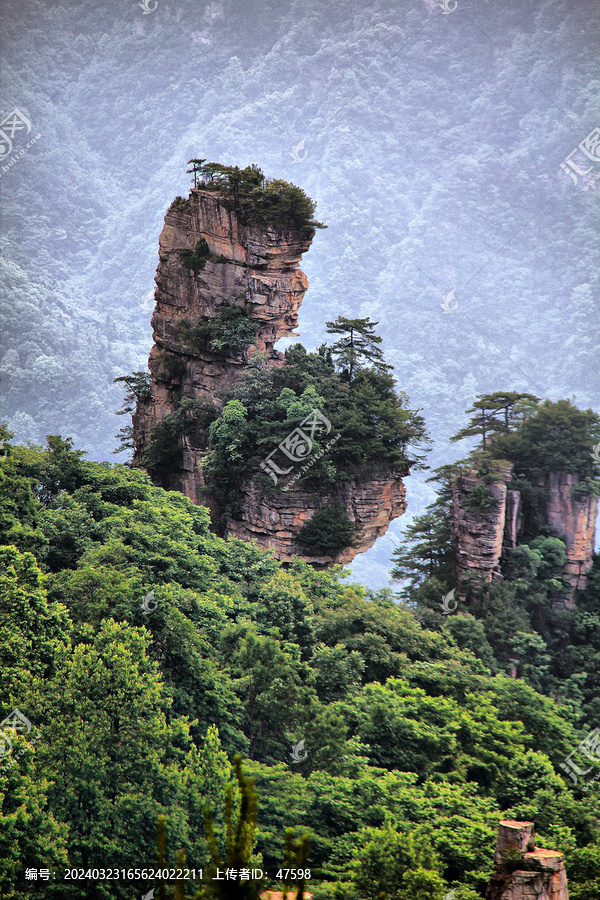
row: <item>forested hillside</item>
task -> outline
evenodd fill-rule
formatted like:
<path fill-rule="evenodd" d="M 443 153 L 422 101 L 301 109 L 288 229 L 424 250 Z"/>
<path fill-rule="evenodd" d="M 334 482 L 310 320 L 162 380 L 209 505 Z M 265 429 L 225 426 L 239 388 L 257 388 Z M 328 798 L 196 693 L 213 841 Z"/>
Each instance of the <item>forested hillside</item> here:
<path fill-rule="evenodd" d="M 240 752 L 245 773 L 254 775 L 258 797 L 258 833 L 251 865 L 265 869 L 270 884 L 285 861 L 285 828 L 310 835 L 310 891 L 316 899 L 440 900 L 452 889 L 457 900 L 481 898 L 491 871 L 498 818 L 535 820 L 541 845 L 566 852 L 571 900 L 595 900 L 600 889 L 600 852 L 597 799 L 583 784 L 573 785 L 559 767 L 583 737 L 581 704 L 573 689 L 556 700 L 533 689 L 531 677 L 512 679 L 498 663 L 474 618 L 462 616 L 434 627 L 420 624 L 410 606 L 344 581 L 339 570 L 316 571 L 299 560 L 287 570 L 252 546 L 212 535 L 206 510 L 156 486 L 140 470 L 89 461 L 66 440 L 54 436 L 46 449 L 9 446 L 0 459 L 0 666 L 2 718 L 18 708 L 31 725 L 32 734 L 12 732 L 14 759 L 0 769 L 0 883 L 3 898 L 127 898 L 153 887 L 142 879 L 64 882 L 63 867 L 132 869 L 155 866 L 157 817 L 166 816 L 166 866 L 173 866 L 181 849 L 190 867 L 207 868 L 209 855 L 203 811 L 206 803 L 212 808 L 219 842 L 223 841 L 224 787 L 232 780 L 231 757 Z M 24 866 L 54 870 L 57 879 L 25 882 Z M 589 593 L 584 606 L 588 626 L 600 616 L 598 594 Z M 193 897 L 200 884 L 189 883 L 176 897 Z"/>
<path fill-rule="evenodd" d="M 119 395 L 112 378 L 144 367 L 151 343 L 149 292 L 157 261 L 157 237 L 171 197 L 186 193 L 185 161 L 196 155 L 244 166 L 257 159 L 269 175 L 294 181 L 314 197 L 329 231 L 318 234 L 305 265 L 311 284 L 300 318 L 303 344 L 314 350 L 324 338 L 324 322 L 339 315 L 368 316 L 382 324 L 386 352 L 401 387 L 423 411 L 435 441 L 434 466 L 446 460 L 446 441 L 474 395 L 504 385 L 554 399 L 575 394 L 579 406 L 598 408 L 598 247 L 594 231 L 597 193 L 575 184 L 559 166 L 597 125 L 596 40 L 600 11 L 594 2 L 460 0 L 450 15 L 432 0 L 376 0 L 366 5 L 339 0 L 305 3 L 161 0 L 149 15 L 135 2 L 9 0 L 5 5 L 2 117 L 16 107 L 27 116 L 40 140 L 1 177 L 3 207 L 2 408 L 19 440 L 43 441 L 48 432 L 70 435 L 97 460 L 111 457 Z M 380 578 L 395 541 L 390 535 L 363 574 Z M 412 511 L 420 511 L 431 490 L 416 479 L 409 494 Z"/>

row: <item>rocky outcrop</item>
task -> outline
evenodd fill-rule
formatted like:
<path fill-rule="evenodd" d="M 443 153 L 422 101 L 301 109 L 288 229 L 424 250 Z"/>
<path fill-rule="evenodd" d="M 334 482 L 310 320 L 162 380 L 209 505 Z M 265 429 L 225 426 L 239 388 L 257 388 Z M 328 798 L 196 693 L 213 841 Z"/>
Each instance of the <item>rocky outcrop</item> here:
<path fill-rule="evenodd" d="M 576 590 L 581 590 L 585 587 L 587 574 L 592 566 L 595 537 L 595 530 L 598 507 L 598 497 L 585 497 L 579 500 L 573 499 L 573 489 L 578 482 L 578 475 L 562 473 L 551 473 L 544 488 L 547 497 L 546 508 L 546 521 L 558 535 L 564 536 L 566 542 L 567 562 L 563 573 L 572 588 L 566 600 L 567 606 L 571 601 Z"/>
<path fill-rule="evenodd" d="M 152 320 L 154 342 L 148 363 L 152 379 L 150 397 L 139 404 L 133 417 L 134 459 L 138 460 L 147 444 L 152 427 L 176 406 L 175 399 L 204 397 L 218 400 L 242 376 L 249 357 L 256 350 L 266 352 L 273 364 L 279 364 L 283 356 L 272 348 L 280 337 L 292 334 L 298 323 L 297 314 L 309 282 L 299 267 L 301 255 L 309 249 L 312 239 L 297 231 L 279 231 L 265 226 L 243 225 L 217 192 L 192 189 L 188 199 L 168 211 L 159 241 L 159 263 L 156 276 L 155 308 Z M 188 339 L 195 330 L 214 321 L 225 303 L 244 311 L 255 327 L 255 339 L 242 353 L 232 354 L 212 351 L 206 343 Z M 200 239 L 205 239 L 210 254 L 195 271 L 181 253 L 193 253 Z M 185 477 L 186 492 L 198 493 L 202 479 L 195 483 L 198 468 L 193 464 Z"/>
<path fill-rule="evenodd" d="M 486 487 L 475 471 L 463 473 L 453 481 L 451 527 L 455 564 L 455 574 L 460 592 L 464 592 L 464 586 L 470 579 L 487 585 L 494 579 L 501 579 L 501 557 L 515 547 L 522 527 L 522 500 L 519 491 L 509 488 L 513 467 L 505 467 L 501 473 L 501 481 L 488 485 L 487 489 L 495 502 L 486 509 L 476 509 L 472 501 L 476 489 L 480 492 Z M 594 497 L 573 498 L 573 488 L 578 484 L 578 476 L 559 472 L 550 474 L 547 480 L 537 485 L 546 524 L 559 536 L 565 540 L 567 560 L 562 573 L 570 588 L 554 598 L 555 605 L 569 607 L 573 605 L 576 592 L 585 588 L 587 574 L 592 567 L 598 499 Z"/>
<path fill-rule="evenodd" d="M 309 283 L 299 267 L 301 257 L 309 248 L 313 238 L 300 231 L 275 229 L 254 223 L 243 224 L 222 195 L 212 190 L 192 189 L 188 199 L 176 202 L 167 213 L 159 242 L 159 263 L 156 276 L 155 308 L 152 320 L 154 342 L 149 359 L 151 381 L 149 393 L 139 399 L 133 418 L 134 462 L 138 463 L 148 445 L 152 428 L 167 414 L 175 411 L 183 398 L 208 399 L 219 405 L 231 387 L 245 376 L 253 353 L 261 352 L 269 365 L 281 366 L 284 356 L 273 348 L 277 340 L 293 333 L 298 324 L 297 313 Z M 262 548 L 271 548 L 277 557 L 287 562 L 296 553 L 319 565 L 350 562 L 356 554 L 369 548 L 406 509 L 403 471 L 364 471 L 331 493 L 308 493 L 300 483 L 274 490 L 261 472 L 242 486 L 242 500 L 235 518 L 222 526 L 222 533 L 246 540 L 255 539 Z M 320 506 L 333 499 L 342 502 L 357 533 L 355 544 L 335 558 L 306 556 L 297 540 L 298 531 Z M 165 487 L 183 492 L 193 503 L 209 506 L 214 523 L 219 518 L 215 503 L 206 488 L 201 461 L 206 448 L 206 435 L 181 434 L 177 437 L 180 460 L 162 480 Z M 218 349 L 205 336 L 226 307 L 239 308 L 254 334 L 252 341 L 234 352 Z M 203 240 L 203 257 L 195 260 L 193 254 Z"/>
<path fill-rule="evenodd" d="M 535 831 L 533 823 L 506 820 L 500 822 L 495 855 L 495 872 L 488 886 L 485 900 L 569 900 L 567 880 L 563 854 L 557 851 L 547 850 L 535 847 Z"/>
<path fill-rule="evenodd" d="M 505 510 L 504 530 L 503 537 L 503 551 L 515 549 L 517 543 L 517 539 L 522 525 L 522 505 L 521 496 L 519 491 L 507 488 Z"/>
<path fill-rule="evenodd" d="M 265 487 L 257 478 L 244 488 L 243 512 L 240 517 L 229 525 L 229 534 L 246 541 L 255 539 L 262 549 L 273 549 L 278 557 L 284 561 L 290 561 L 293 555 L 301 555 L 316 566 L 328 566 L 335 562 L 342 564 L 349 564 L 358 553 L 370 548 L 377 538 L 385 534 L 391 520 L 404 514 L 406 510 L 406 489 L 401 476 L 409 472 L 373 472 L 366 482 L 357 481 L 344 484 L 331 499 L 339 500 L 347 509 L 349 519 L 357 528 L 358 534 L 355 546 L 347 548 L 337 558 L 309 556 L 297 541 L 298 531 L 322 504 L 322 497 L 294 485 L 288 492 L 277 494 Z"/>
<path fill-rule="evenodd" d="M 457 582 L 461 585 L 472 579 L 484 584 L 489 583 L 495 578 L 501 578 L 500 565 L 507 513 L 507 484 L 510 480 L 512 470 L 508 467 L 502 475 L 502 480 L 486 486 L 474 470 L 461 474 L 452 484 L 452 507 L 451 526 Z M 518 518 L 519 503 L 515 496 L 518 492 L 510 491 L 510 532 L 514 531 Z M 487 493 L 490 499 L 487 509 L 477 508 L 474 491 Z"/>

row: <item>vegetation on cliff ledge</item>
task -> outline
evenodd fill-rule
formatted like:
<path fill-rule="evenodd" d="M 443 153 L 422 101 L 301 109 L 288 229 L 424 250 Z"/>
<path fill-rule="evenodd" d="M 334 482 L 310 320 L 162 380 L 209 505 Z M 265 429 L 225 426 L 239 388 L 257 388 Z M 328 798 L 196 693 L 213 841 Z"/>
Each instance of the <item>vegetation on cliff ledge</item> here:
<path fill-rule="evenodd" d="M 314 219 L 316 202 L 310 199 L 300 187 L 281 179 L 267 179 L 261 169 L 254 164 L 241 169 L 237 166 L 229 166 L 200 159 L 193 159 L 188 162 L 193 166 L 189 171 L 194 174 L 194 188 L 217 192 L 223 196 L 238 215 L 243 224 L 255 222 L 278 229 L 298 230 L 308 237 L 314 234 L 315 228 L 326 228 L 324 224 Z"/>
<path fill-rule="evenodd" d="M 376 321 L 340 317 L 327 328 L 338 339 L 310 354 L 300 343 L 287 349 L 281 366 L 274 366 L 267 353 L 250 356 L 243 381 L 235 385 L 219 407 L 208 399 L 176 398 L 176 408 L 155 424 L 139 461 L 158 485 L 169 486 L 171 475 L 181 466 L 184 444 L 205 451 L 202 462 L 207 497 L 215 514 L 215 526 L 220 530 L 240 511 L 244 488 L 253 477 L 260 480 L 266 490 L 285 491 L 289 480 L 323 497 L 323 511 L 302 539 L 303 546 L 322 556 L 333 555 L 351 544 L 353 530 L 346 514 L 338 516 L 336 530 L 332 511 L 340 510 L 335 491 L 346 481 L 366 481 L 380 470 L 406 472 L 413 466 L 422 466 L 428 438 L 421 413 L 410 408 L 407 394 L 396 391 L 393 377 L 380 349 L 381 338 L 375 333 Z M 202 345 L 222 354 L 244 351 L 254 329 L 251 319 L 225 304 L 218 318 L 193 329 L 183 320 L 179 327 L 182 340 Z M 262 463 L 291 435 L 298 435 L 304 421 L 313 414 L 319 417 L 318 429 L 304 428 L 310 432 L 309 460 L 297 456 L 297 462 L 311 465 L 294 467 L 287 456 L 288 478 L 274 479 Z M 145 402 L 148 384 L 139 373 L 118 379 L 129 387 L 121 413 L 131 412 L 134 396 Z M 181 377 L 182 358 L 163 351 L 160 360 L 170 383 Z M 131 444 L 130 430 L 120 429 L 121 448 Z"/>
<path fill-rule="evenodd" d="M 579 724 L 600 722 L 598 687 L 600 683 L 600 558 L 595 558 L 585 591 L 578 593 L 576 607 L 568 613 L 554 602 L 568 587 L 562 575 L 567 558 L 564 535 L 554 533 L 542 514 L 547 497 L 548 476 L 562 471 L 579 477 L 572 499 L 578 500 L 599 494 L 600 470 L 593 451 L 600 441 L 600 417 L 591 410 L 579 410 L 567 400 L 541 402 L 530 395 L 498 394 L 482 395 L 469 411 L 476 416 L 456 437 L 479 436 L 480 444 L 465 459 L 437 470 L 432 479 L 440 486 L 436 501 L 407 527 L 404 541 L 394 553 L 394 578 L 405 582 L 404 594 L 417 608 L 419 618 L 427 627 L 449 629 L 463 647 L 468 647 L 494 669 L 511 671 L 515 665 L 521 678 L 535 688 L 563 701 L 572 711 Z M 500 561 L 502 579 L 483 587 L 474 581 L 466 590 L 466 602 L 460 604 L 462 615 L 440 620 L 440 600 L 455 587 L 456 560 L 451 538 L 451 484 L 464 470 L 478 474 L 481 483 L 470 494 L 471 511 L 485 513 L 494 497 L 485 494 L 492 482 L 502 480 L 510 463 L 514 469 L 508 487 L 520 491 L 522 523 L 516 548 L 504 551 Z M 498 401 L 512 405 L 508 415 Z"/>
<path fill-rule="evenodd" d="M 367 480 L 379 469 L 405 471 L 423 462 L 422 446 L 427 437 L 423 419 L 417 411 L 411 409 L 406 394 L 396 392 L 393 377 L 381 357 L 373 324 L 368 320 L 348 320 L 341 318 L 329 326 L 331 333 L 345 335 L 337 342 L 310 354 L 300 343 L 287 349 L 282 366 L 271 366 L 260 354 L 251 360 L 245 380 L 234 387 L 210 426 L 207 452 L 203 460 L 203 469 L 210 494 L 216 501 L 224 520 L 238 511 L 244 485 L 252 478 L 260 478 L 266 489 L 280 491 L 285 488 L 288 478 L 271 479 L 269 467 L 259 465 L 291 435 L 297 434 L 306 418 L 318 412 L 321 426 L 310 433 L 310 459 L 297 458 L 298 462 L 310 462 L 305 471 L 300 466 L 287 474 L 306 489 L 331 498 L 342 482 Z M 339 535 L 348 533 L 347 517 L 339 520 Z M 350 355 L 345 343 L 352 330 L 355 344 Z M 288 455 L 285 469 L 294 468 Z"/>

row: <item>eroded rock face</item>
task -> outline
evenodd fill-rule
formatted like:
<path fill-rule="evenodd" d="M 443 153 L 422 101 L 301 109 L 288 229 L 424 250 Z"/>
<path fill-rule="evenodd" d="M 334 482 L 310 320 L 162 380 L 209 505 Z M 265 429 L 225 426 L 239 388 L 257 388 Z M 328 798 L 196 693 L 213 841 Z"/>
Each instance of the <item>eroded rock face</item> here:
<path fill-rule="evenodd" d="M 148 441 L 151 428 L 176 406 L 175 397 L 219 399 L 241 377 L 249 356 L 254 350 L 267 351 L 273 364 L 280 364 L 282 355 L 272 349 L 278 338 L 292 333 L 298 322 L 297 313 L 308 286 L 308 280 L 299 267 L 301 255 L 309 249 L 312 239 L 296 231 L 279 232 L 267 227 L 241 224 L 220 195 L 214 192 L 192 189 L 188 200 L 167 212 L 159 243 L 159 263 L 156 276 L 155 309 L 152 318 L 154 345 L 148 358 L 152 379 L 151 398 L 139 405 L 133 418 L 135 458 L 139 458 Z M 190 331 L 215 319 L 224 302 L 245 310 L 256 328 L 255 340 L 244 353 L 228 356 L 212 352 L 189 338 Z M 182 257 L 181 251 L 193 251 L 201 237 L 206 240 L 211 255 L 196 273 Z"/>
<path fill-rule="evenodd" d="M 451 528 L 457 581 L 463 585 L 471 577 L 485 584 L 502 577 L 500 567 L 502 554 L 515 548 L 522 525 L 522 503 L 519 491 L 507 488 L 512 472 L 512 466 L 502 474 L 503 482 L 487 486 L 498 505 L 493 509 L 478 511 L 469 510 L 469 498 L 474 489 L 484 484 L 475 471 L 460 475 L 452 485 L 452 513 Z M 592 565 L 595 542 L 595 528 L 598 505 L 598 498 L 573 499 L 572 490 L 578 482 L 578 475 L 552 472 L 547 481 L 538 485 L 547 524 L 566 541 L 567 562 L 562 572 L 571 588 L 554 599 L 555 605 L 569 607 L 573 605 L 576 591 L 585 588 L 587 575 Z"/>
<path fill-rule="evenodd" d="M 348 548 L 336 557 L 319 557 L 307 555 L 297 540 L 298 531 L 322 504 L 322 496 L 308 492 L 295 485 L 286 493 L 277 493 L 264 486 L 263 482 L 255 479 L 244 488 L 243 512 L 239 519 L 230 524 L 228 533 L 245 541 L 256 540 L 261 548 L 274 550 L 279 559 L 290 562 L 293 555 L 300 555 L 318 567 L 350 563 L 358 553 L 370 548 L 377 538 L 385 534 L 391 520 L 404 514 L 406 510 L 406 489 L 402 479 L 408 472 L 372 472 L 369 481 L 344 483 L 332 496 L 346 507 L 350 521 L 360 528 L 356 546 Z"/>
<path fill-rule="evenodd" d="M 152 320 L 154 342 L 149 359 L 151 378 L 150 397 L 139 401 L 133 417 L 134 461 L 139 461 L 149 442 L 151 429 L 167 414 L 175 410 L 181 398 L 208 398 L 219 405 L 234 383 L 243 378 L 250 357 L 254 351 L 264 352 L 271 365 L 282 365 L 283 355 L 273 349 L 277 339 L 292 334 L 298 323 L 297 315 L 309 282 L 299 267 L 302 254 L 309 249 L 312 239 L 295 230 L 280 231 L 254 224 L 243 225 L 219 193 L 193 188 L 188 199 L 168 211 L 160 238 L 154 312 Z M 310 493 L 295 484 L 286 492 L 269 490 L 264 477 L 256 477 L 243 487 L 243 500 L 238 518 L 228 523 L 223 534 L 256 540 L 262 548 L 271 548 L 277 557 L 287 562 L 296 553 L 319 565 L 350 562 L 356 554 L 369 548 L 387 529 L 391 521 L 405 512 L 406 504 L 402 473 L 382 470 L 367 473 L 327 495 Z M 350 520 L 360 528 L 355 547 L 345 550 L 336 560 L 329 557 L 307 557 L 296 540 L 298 531 L 320 506 L 333 498 L 344 503 Z M 212 351 L 208 341 L 190 340 L 190 334 L 214 320 L 226 304 L 244 309 L 256 331 L 254 342 L 242 352 L 226 355 Z M 200 460 L 207 447 L 190 436 L 179 437 L 183 460 L 168 476 L 165 487 L 183 492 L 192 502 L 208 506 L 215 522 L 218 510 L 206 489 Z M 210 254 L 196 272 L 182 256 L 181 251 L 193 252 L 202 237 L 207 243 Z"/>
<path fill-rule="evenodd" d="M 495 855 L 495 873 L 490 881 L 486 894 L 486 900 L 569 900 L 567 877 L 562 853 L 535 847 L 535 832 L 533 823 L 507 820 L 500 822 Z"/>
<path fill-rule="evenodd" d="M 488 489 L 495 502 L 494 507 L 484 511 L 469 509 L 469 501 L 474 490 L 483 486 L 483 480 L 474 472 L 463 473 L 452 485 L 452 508 L 451 527 L 457 580 L 460 584 L 473 577 L 484 583 L 489 583 L 495 578 L 500 578 L 500 560 L 503 545 L 507 505 L 507 484 L 510 479 L 511 470 L 506 471 L 503 482 L 489 484 Z M 515 498 L 511 496 L 511 524 L 515 519 Z"/>
<path fill-rule="evenodd" d="M 564 575 L 571 586 L 571 592 L 567 600 L 567 605 L 572 599 L 574 592 L 585 587 L 586 577 L 592 566 L 598 501 L 597 497 L 575 500 L 572 495 L 572 490 L 578 482 L 578 475 L 562 473 L 551 473 L 545 488 L 547 493 L 546 517 L 548 524 L 552 526 L 558 535 L 565 535 L 568 560 L 564 570 Z"/>

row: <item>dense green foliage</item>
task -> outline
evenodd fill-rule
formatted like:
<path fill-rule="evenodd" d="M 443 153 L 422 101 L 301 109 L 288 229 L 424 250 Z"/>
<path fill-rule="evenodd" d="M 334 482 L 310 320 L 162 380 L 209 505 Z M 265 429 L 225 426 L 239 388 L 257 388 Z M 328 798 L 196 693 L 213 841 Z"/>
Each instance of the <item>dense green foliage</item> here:
<path fill-rule="evenodd" d="M 256 339 L 256 327 L 245 308 L 234 304 L 222 303 L 217 314 L 214 318 L 192 327 L 186 319 L 182 319 L 178 325 L 178 333 L 184 344 L 193 348 L 205 348 L 225 358 L 229 356 L 240 357 Z"/>
<path fill-rule="evenodd" d="M 593 453 L 594 448 L 600 441 L 600 416 L 591 410 L 579 410 L 566 399 L 553 403 L 547 400 L 515 430 L 506 430 L 491 442 L 491 453 L 496 458 L 506 458 L 514 463 L 517 477 L 522 475 L 532 484 L 545 477 L 551 472 L 564 472 L 578 475 L 580 481 L 587 481 L 591 492 L 595 492 L 592 482 L 600 483 L 600 477 Z"/>
<path fill-rule="evenodd" d="M 340 551 L 350 546 L 355 538 L 355 529 L 350 521 L 345 507 L 338 501 L 333 501 L 317 509 L 309 521 L 301 527 L 298 536 L 299 543 L 312 555 L 336 557 Z"/>
<path fill-rule="evenodd" d="M 211 862 L 203 809 L 212 808 L 219 858 L 227 859 L 227 784 L 236 810 L 239 797 L 228 758 L 241 752 L 259 798 L 254 859 L 272 878 L 285 861 L 284 831 L 291 826 L 310 835 L 311 892 L 318 898 L 377 898 L 382 891 L 397 900 L 439 900 L 453 887 L 458 900 L 480 897 L 491 869 L 497 819 L 502 815 L 535 820 L 542 844 L 568 851 L 571 897 L 589 900 L 600 853 L 596 801 L 565 781 L 557 766 L 581 738 L 574 725 L 580 718 L 576 692 L 557 693 L 559 703 L 535 691 L 524 678 L 508 679 L 486 656 L 472 616 L 455 628 L 429 630 L 386 593 L 369 594 L 357 585 L 344 584 L 337 569 L 318 572 L 298 560 L 286 571 L 268 554 L 235 540 L 225 542 L 209 532 L 207 511 L 154 485 L 140 470 L 89 462 L 66 441 L 54 436 L 46 449 L 12 447 L 0 461 L 0 575 L 2 718 L 18 707 L 41 734 L 34 746 L 24 734 L 15 741 L 26 752 L 0 775 L 0 886 L 5 898 L 130 898 L 133 882 L 71 887 L 60 881 L 22 883 L 23 866 L 149 866 L 155 861 L 156 817 L 164 815 L 168 826 L 165 858 L 171 866 L 179 849 L 198 866 Z M 599 649 L 586 641 L 599 605 L 593 591 L 583 600 L 570 651 L 587 663 Z M 551 548 L 539 545 L 539 568 L 552 567 Z M 290 760 L 290 748 L 303 740 L 308 752 L 304 759 Z M 143 605 L 152 590 L 153 606 Z"/>
<path fill-rule="evenodd" d="M 330 431 L 325 424 L 312 435 L 313 463 L 305 472 L 298 472 L 299 480 L 308 490 L 335 491 L 336 485 L 353 478 L 367 479 L 378 466 L 405 469 L 422 461 L 421 445 L 427 438 L 423 420 L 419 413 L 409 407 L 406 395 L 395 391 L 394 379 L 388 372 L 365 366 L 356 366 L 350 382 L 344 370 L 337 372 L 328 348 L 324 346 L 316 353 L 307 353 L 303 345 L 297 344 L 287 350 L 283 367 L 262 366 L 260 358 L 249 370 L 245 382 L 233 389 L 231 397 L 210 427 L 209 449 L 204 461 L 204 470 L 210 485 L 221 503 L 224 517 L 235 511 L 241 485 L 252 475 L 260 474 L 259 464 L 316 409 L 330 424 Z M 285 483 L 283 479 L 274 485 L 267 475 L 260 475 L 272 490 L 281 490 Z M 322 456 L 319 452 L 326 444 L 332 444 Z"/>
<path fill-rule="evenodd" d="M 217 527 L 221 527 L 238 511 L 243 487 L 253 477 L 260 477 L 269 489 L 282 491 L 292 477 L 310 492 L 329 494 L 333 507 L 324 503 L 320 524 L 314 523 L 303 534 L 303 543 L 313 548 L 347 548 L 354 538 L 350 524 L 336 514 L 328 524 L 323 519 L 342 502 L 334 494 L 342 483 L 352 479 L 367 480 L 378 467 L 405 470 L 421 464 L 427 435 L 421 414 L 410 408 L 407 394 L 395 390 L 395 382 L 377 344 L 381 342 L 370 319 L 352 320 L 341 318 L 329 324 L 331 333 L 344 335 L 331 348 L 323 344 L 316 353 L 308 353 L 300 343 L 287 349 L 282 366 L 275 366 L 259 352 L 246 359 L 245 381 L 234 386 L 221 408 L 185 398 L 152 429 L 147 447 L 139 460 L 156 482 L 166 487 L 181 461 L 184 440 L 206 452 L 202 462 L 207 491 L 217 511 Z M 184 343 L 203 343 L 215 352 L 243 354 L 254 335 L 254 327 L 241 308 L 223 303 L 216 318 L 193 328 L 183 319 L 178 328 Z M 289 435 L 298 434 L 303 422 L 315 412 L 320 418 L 314 427 L 304 424 L 304 433 L 309 435 L 310 445 L 302 438 L 308 466 L 294 470 L 287 456 L 280 457 L 289 479 L 271 480 L 263 462 Z M 176 384 L 181 359 L 163 350 L 160 357 L 164 378 Z M 124 402 L 124 411 L 131 408 L 131 377 L 125 381 L 130 390 Z M 325 531 L 335 530 L 333 519 L 338 521 L 337 537 L 325 537 Z M 295 462 L 306 461 L 298 455 Z"/>
<path fill-rule="evenodd" d="M 467 597 L 462 625 L 455 620 L 446 623 L 460 645 L 469 647 L 487 663 L 491 657 L 507 672 L 516 666 L 517 673 L 534 688 L 572 705 L 579 724 L 592 728 L 599 723 L 598 685 L 600 681 L 600 658 L 597 654 L 600 638 L 600 593 L 598 579 L 600 559 L 596 558 L 586 590 L 578 596 L 576 608 L 568 612 L 555 602 L 569 588 L 562 573 L 567 558 L 564 535 L 554 533 L 542 515 L 548 492 L 551 473 L 566 472 L 577 476 L 573 497 L 579 499 L 600 493 L 600 471 L 591 452 L 600 439 L 600 417 L 590 410 L 579 410 L 566 400 L 540 403 L 535 397 L 517 398 L 509 392 L 482 396 L 467 413 L 490 408 L 498 398 L 513 399 L 512 415 L 488 416 L 484 433 L 481 420 L 469 424 L 457 437 L 478 433 L 482 443 L 465 460 L 439 469 L 431 479 L 437 482 L 440 490 L 434 504 L 407 529 L 405 542 L 394 553 L 394 576 L 406 583 L 406 597 L 417 606 L 420 620 L 432 628 L 440 627 L 440 600 L 455 586 L 454 549 L 451 542 L 451 482 L 467 469 L 478 474 L 481 479 L 462 504 L 471 513 L 484 513 L 498 504 L 489 488 L 512 464 L 514 468 L 508 487 L 520 491 L 522 506 L 522 525 L 515 550 L 505 551 L 500 563 L 503 578 L 484 588 L 475 580 L 464 586 Z"/>
<path fill-rule="evenodd" d="M 195 187 L 205 190 L 216 191 L 225 197 L 244 223 L 254 222 L 280 229 L 293 229 L 301 231 L 307 236 L 313 236 L 315 228 L 327 227 L 314 219 L 316 203 L 310 199 L 302 189 L 282 179 L 266 179 L 261 169 L 255 164 L 242 168 L 215 163 L 208 163 L 204 160 L 189 160 L 193 165 Z"/>

